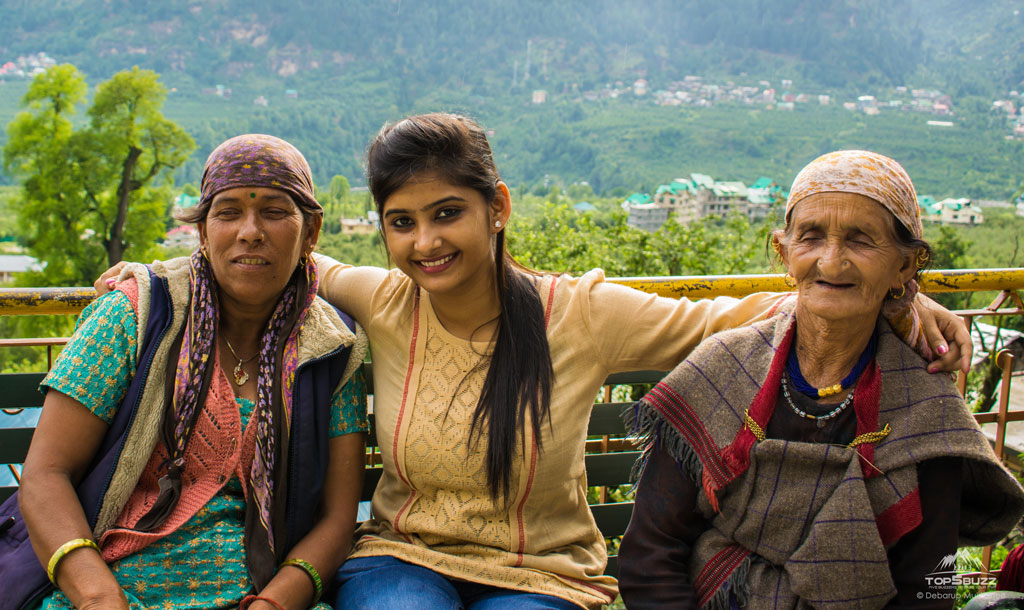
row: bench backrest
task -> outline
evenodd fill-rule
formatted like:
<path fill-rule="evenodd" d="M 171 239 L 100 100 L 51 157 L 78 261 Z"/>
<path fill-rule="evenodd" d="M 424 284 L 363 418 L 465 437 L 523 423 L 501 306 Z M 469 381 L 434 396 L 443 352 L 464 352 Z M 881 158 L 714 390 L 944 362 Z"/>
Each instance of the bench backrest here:
<path fill-rule="evenodd" d="M 626 403 L 599 403 L 594 406 L 588 429 L 588 452 L 585 458 L 589 486 L 597 487 L 614 487 L 628 484 L 632 467 L 639 454 L 624 438 L 625 430 L 619 415 Z M 37 389 L 45 373 L 22 373 L 18 374 L 0 374 L 0 410 L 36 409 L 41 408 L 44 396 Z M 623 534 L 629 521 L 633 503 L 629 501 L 592 504 L 591 510 L 598 527 L 606 537 L 617 538 Z M 0 427 L 0 465 L 21 463 L 27 453 L 34 429 L 30 427 L 10 428 Z M 372 414 L 367 445 L 367 464 L 360 500 L 369 501 L 380 478 L 381 470 Z M 663 373 L 649 371 L 611 375 L 607 381 L 611 384 L 653 383 L 659 380 Z M 16 486 L 0 484 L 0 502 L 14 493 Z M 616 575 L 618 571 L 617 556 L 611 555 L 606 573 Z M 369 387 L 372 387 L 372 366 L 368 362 L 364 367 Z M 5 414 L 0 413 L 0 426 L 4 425 Z"/>

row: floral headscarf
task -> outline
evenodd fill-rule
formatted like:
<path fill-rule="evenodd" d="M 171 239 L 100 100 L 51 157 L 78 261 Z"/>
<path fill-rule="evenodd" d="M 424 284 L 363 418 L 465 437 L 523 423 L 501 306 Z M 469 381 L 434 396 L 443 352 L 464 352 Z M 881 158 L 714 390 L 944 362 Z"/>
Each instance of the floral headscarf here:
<path fill-rule="evenodd" d="M 200 205 L 207 205 L 217 193 L 236 187 L 265 187 L 281 189 L 295 197 L 297 205 L 308 210 L 321 210 L 322 206 L 316 201 L 310 168 L 304 156 L 291 144 L 279 138 L 261 134 L 246 134 L 229 139 L 218 146 L 207 159 L 202 180 Z"/>
<path fill-rule="evenodd" d="M 861 194 L 874 200 L 889 210 L 902 225 L 917 239 L 922 239 L 923 229 L 915 189 L 909 176 L 902 166 L 893 159 L 877 153 L 859 150 L 842 150 L 822 155 L 803 168 L 794 180 L 786 206 L 786 222 L 788 223 L 792 208 L 803 199 L 813 194 L 828 192 L 841 192 Z"/>

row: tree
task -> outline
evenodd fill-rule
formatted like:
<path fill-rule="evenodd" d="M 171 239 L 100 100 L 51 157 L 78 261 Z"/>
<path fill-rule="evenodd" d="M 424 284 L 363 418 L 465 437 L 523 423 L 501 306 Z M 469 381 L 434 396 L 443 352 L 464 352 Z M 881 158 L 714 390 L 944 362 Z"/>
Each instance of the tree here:
<path fill-rule="evenodd" d="M 344 201 L 350 191 L 350 184 L 346 177 L 342 175 L 334 175 L 330 182 L 329 193 L 331 204 L 335 205 Z"/>
<path fill-rule="evenodd" d="M 85 134 L 96 146 L 87 152 L 98 153 L 99 167 L 106 170 L 100 176 L 103 180 L 87 185 L 87 195 L 106 222 L 107 231 L 103 240 L 110 266 L 122 260 L 127 246 L 126 233 L 129 207 L 134 205 L 136 213 L 131 226 L 134 242 L 140 244 L 142 235 L 149 234 L 155 237 L 162 233 L 168 193 L 166 189 L 150 187 L 173 184 L 172 171 L 185 162 L 195 147 L 193 140 L 183 129 L 162 115 L 161 108 L 166 97 L 166 91 L 155 72 L 134 67 L 131 71 L 123 71 L 98 87 L 89 114 L 92 120 L 91 127 Z"/>
<path fill-rule="evenodd" d="M 161 110 L 166 94 L 156 73 L 136 68 L 121 72 L 97 87 L 89 113 L 90 123 L 75 131 L 69 118 L 86 94 L 86 82 L 74 66 L 66 64 L 51 68 L 34 79 L 22 103 L 30 109 L 18 115 L 9 127 L 4 166 L 23 181 L 24 193 L 18 208 L 19 225 L 32 255 L 46 265 L 43 274 L 27 278 L 32 284 L 87 284 L 108 266 L 126 258 L 144 259 L 150 257 L 164 230 L 174 170 L 186 161 L 195 146 L 191 137 L 177 125 L 163 117 Z"/>

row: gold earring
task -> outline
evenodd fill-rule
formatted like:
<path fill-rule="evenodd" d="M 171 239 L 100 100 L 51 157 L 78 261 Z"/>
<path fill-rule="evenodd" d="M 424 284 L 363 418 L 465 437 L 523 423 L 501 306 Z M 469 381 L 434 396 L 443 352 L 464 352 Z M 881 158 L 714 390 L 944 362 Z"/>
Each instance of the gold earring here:
<path fill-rule="evenodd" d="M 309 255 L 306 251 L 302 253 L 298 262 L 298 268 L 304 268 L 307 266 L 309 259 Z"/>
<path fill-rule="evenodd" d="M 895 300 L 899 300 L 905 296 L 906 290 L 906 286 L 903 284 L 900 285 L 901 290 L 899 294 L 897 295 L 894 290 L 890 289 L 890 296 Z"/>
<path fill-rule="evenodd" d="M 785 284 L 790 287 L 794 287 L 797 285 L 794 277 L 788 272 L 787 272 L 784 277 Z"/>
<path fill-rule="evenodd" d="M 200 250 L 203 257 L 208 262 L 209 262 L 209 258 L 206 246 L 202 245 Z"/>
<path fill-rule="evenodd" d="M 930 258 L 928 251 L 923 248 L 919 250 L 915 261 L 917 269 L 923 269 L 927 264 Z"/>

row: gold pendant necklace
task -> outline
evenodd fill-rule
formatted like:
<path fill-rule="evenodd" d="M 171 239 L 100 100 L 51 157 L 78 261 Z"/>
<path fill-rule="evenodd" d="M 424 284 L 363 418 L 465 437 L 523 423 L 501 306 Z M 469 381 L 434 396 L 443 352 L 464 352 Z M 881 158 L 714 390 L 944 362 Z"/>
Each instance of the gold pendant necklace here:
<path fill-rule="evenodd" d="M 244 360 L 239 357 L 226 337 L 224 337 L 225 343 L 237 361 L 237 365 L 233 369 L 232 374 L 235 382 L 238 387 L 244 384 L 248 381 L 249 377 L 248 373 L 243 368 L 243 364 L 244 364 L 254 359 L 258 354 Z"/>

